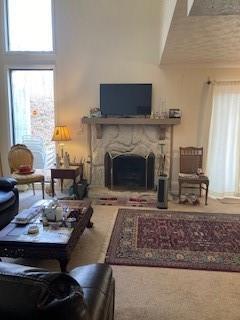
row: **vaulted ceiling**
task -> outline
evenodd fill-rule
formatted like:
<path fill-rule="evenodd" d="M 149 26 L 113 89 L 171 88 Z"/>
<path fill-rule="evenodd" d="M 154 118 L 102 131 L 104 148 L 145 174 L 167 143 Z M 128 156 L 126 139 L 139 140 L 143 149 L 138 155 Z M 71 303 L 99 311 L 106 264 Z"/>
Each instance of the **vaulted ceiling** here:
<path fill-rule="evenodd" d="M 178 0 L 174 11 L 161 59 L 161 64 L 195 64 L 230 65 L 240 65 L 240 16 L 236 14 L 240 14 L 240 0 L 188 0 Z M 235 15 L 231 15 L 234 11 Z"/>
<path fill-rule="evenodd" d="M 189 15 L 201 16 L 220 15 L 235 15 L 240 14 L 240 1 L 238 0 L 188 0 L 188 7 Z"/>

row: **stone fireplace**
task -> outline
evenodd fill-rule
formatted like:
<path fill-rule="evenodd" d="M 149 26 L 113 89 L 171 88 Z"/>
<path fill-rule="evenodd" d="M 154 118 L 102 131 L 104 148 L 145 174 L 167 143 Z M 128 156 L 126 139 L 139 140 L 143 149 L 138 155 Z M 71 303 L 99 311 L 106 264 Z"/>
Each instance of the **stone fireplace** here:
<path fill-rule="evenodd" d="M 117 185 L 122 185 L 124 178 L 127 186 L 131 188 L 130 183 L 127 179 L 127 177 L 116 177 L 116 171 L 120 169 L 123 172 L 123 161 L 127 159 L 129 163 L 125 169 L 131 171 L 132 177 L 135 182 L 131 184 L 140 185 L 144 190 L 153 188 L 157 181 L 159 173 L 159 157 L 162 152 L 166 155 L 165 172 L 168 173 L 170 165 L 170 128 L 166 126 L 164 139 L 159 139 L 159 126 L 141 125 L 111 125 L 103 126 L 101 134 L 101 138 L 98 138 L 98 131 L 94 124 L 91 128 L 90 150 L 91 154 L 91 177 L 90 181 L 92 186 L 104 187 L 106 185 L 110 188 Z M 113 162 L 117 162 L 113 167 L 113 174 L 106 173 L 106 155 L 109 157 L 107 166 L 110 166 L 110 158 L 114 158 Z M 134 178 L 138 171 L 142 171 L 142 177 Z M 137 167 L 133 166 L 132 162 L 137 160 Z M 151 165 L 151 169 L 147 167 Z M 142 182 L 138 181 L 139 178 Z"/>
<path fill-rule="evenodd" d="M 111 189 L 120 188 L 125 190 L 128 189 L 137 189 L 150 190 L 154 188 L 155 155 L 151 152 L 145 156 L 133 154 L 132 153 L 116 154 L 109 152 L 105 154 L 104 160 L 105 182 L 105 186 Z"/>
<path fill-rule="evenodd" d="M 81 122 L 88 125 L 88 135 L 90 164 L 88 178 L 92 187 L 104 187 L 105 185 L 112 186 L 111 182 L 119 184 L 130 184 L 126 175 L 121 178 L 115 178 L 113 174 L 105 176 L 105 154 L 118 157 L 117 171 L 122 165 L 122 155 L 127 156 L 131 164 L 131 157 L 136 156 L 139 161 L 138 168 L 135 173 L 131 171 L 136 168 L 130 166 L 126 169 L 132 173 L 132 179 L 139 185 L 143 185 L 143 176 L 135 178 L 137 170 L 144 172 L 145 180 L 144 187 L 148 189 L 152 188 L 152 184 L 157 185 L 160 170 L 160 160 L 163 154 L 165 160 L 164 173 L 169 176 L 169 185 L 171 189 L 172 171 L 174 126 L 182 121 L 178 118 L 168 118 L 164 119 L 146 118 L 127 118 L 83 117 Z M 145 160 L 149 159 L 149 154 L 152 161 Z M 146 167 L 151 163 L 151 168 Z M 121 167 L 120 170 L 124 171 Z"/>

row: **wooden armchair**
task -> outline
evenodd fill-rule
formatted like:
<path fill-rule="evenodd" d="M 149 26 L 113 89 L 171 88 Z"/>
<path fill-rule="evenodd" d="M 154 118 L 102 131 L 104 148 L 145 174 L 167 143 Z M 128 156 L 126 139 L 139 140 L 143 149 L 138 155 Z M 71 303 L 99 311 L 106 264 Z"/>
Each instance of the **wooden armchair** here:
<path fill-rule="evenodd" d="M 199 174 L 199 169 L 202 169 L 203 148 L 191 147 L 180 147 L 180 170 L 178 182 L 179 182 L 179 203 L 181 198 L 182 187 L 189 188 L 193 188 L 193 185 L 198 185 L 200 198 L 202 189 L 205 190 L 205 206 L 207 204 L 209 181 L 208 177 L 202 174 Z"/>
<path fill-rule="evenodd" d="M 21 144 L 17 144 L 12 146 L 10 152 L 9 150 L 8 159 L 9 165 L 11 173 L 13 178 L 16 179 L 18 185 L 28 184 L 32 185 L 34 196 L 35 192 L 34 183 L 40 182 L 42 186 L 42 196 L 44 199 L 44 175 L 34 173 L 33 166 L 33 155 L 32 153 L 25 145 Z M 31 171 L 23 174 L 19 173 L 19 168 L 23 165 L 31 167 Z"/>

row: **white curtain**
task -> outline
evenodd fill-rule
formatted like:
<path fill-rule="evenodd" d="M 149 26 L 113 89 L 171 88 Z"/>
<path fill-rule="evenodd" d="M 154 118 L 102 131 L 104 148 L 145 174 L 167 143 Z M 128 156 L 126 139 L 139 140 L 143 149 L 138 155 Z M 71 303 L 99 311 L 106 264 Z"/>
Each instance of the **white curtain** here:
<path fill-rule="evenodd" d="M 207 169 L 210 182 L 210 194 L 217 197 L 239 196 L 239 186 L 240 168 L 239 164 L 240 158 L 240 82 L 233 81 L 235 82 L 215 82 L 213 88 L 213 103 L 209 142 L 207 164 Z"/>

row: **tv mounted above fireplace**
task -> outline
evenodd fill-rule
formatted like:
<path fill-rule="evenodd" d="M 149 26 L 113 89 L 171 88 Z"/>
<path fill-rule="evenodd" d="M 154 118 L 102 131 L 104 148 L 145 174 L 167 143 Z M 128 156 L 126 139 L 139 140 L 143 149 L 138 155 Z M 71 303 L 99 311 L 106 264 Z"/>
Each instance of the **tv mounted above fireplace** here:
<path fill-rule="evenodd" d="M 122 117 L 131 116 L 146 116 L 151 114 L 152 94 L 152 84 L 144 84 L 100 84 L 100 108 L 102 116 L 118 116 Z"/>

